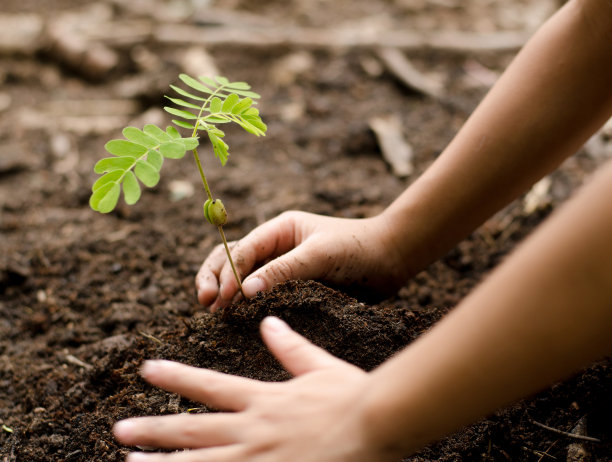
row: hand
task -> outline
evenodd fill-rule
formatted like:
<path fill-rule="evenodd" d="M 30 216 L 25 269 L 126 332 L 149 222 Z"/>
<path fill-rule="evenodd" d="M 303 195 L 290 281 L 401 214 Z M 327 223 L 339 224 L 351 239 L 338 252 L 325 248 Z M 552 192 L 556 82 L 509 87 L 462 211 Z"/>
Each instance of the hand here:
<path fill-rule="evenodd" d="M 289 381 L 278 383 L 262 382 L 191 367 L 167 361 L 148 361 L 143 368 L 143 375 L 151 383 L 186 397 L 229 412 L 202 414 L 185 414 L 157 417 L 142 417 L 118 422 L 114 429 L 116 437 L 124 444 L 171 448 L 188 448 L 192 450 L 170 454 L 134 453 L 128 456 L 128 461 L 204 462 L 257 461 L 300 462 L 396 460 L 371 453 L 364 447 L 367 437 L 364 427 L 367 422 L 360 410 L 359 403 L 369 387 L 369 375 L 360 369 L 330 355 L 294 332 L 281 319 L 268 317 L 262 323 L 262 335 L 268 347 L 290 373 L 297 377 Z"/>
<path fill-rule="evenodd" d="M 260 291 L 269 289 L 277 283 L 292 279 L 314 279 L 347 288 L 351 293 L 351 287 L 379 295 L 390 295 L 401 286 L 407 276 L 407 270 L 389 236 L 390 226 L 383 215 L 366 219 L 344 219 L 293 211 L 284 213 L 258 227 L 241 240 L 234 244 L 231 251 L 238 273 L 243 277 L 249 275 L 243 282 L 243 289 L 246 296 L 251 297 Z M 213 250 L 200 269 L 196 278 L 196 285 L 199 302 L 213 310 L 229 304 L 238 292 L 238 287 L 222 245 Z"/>

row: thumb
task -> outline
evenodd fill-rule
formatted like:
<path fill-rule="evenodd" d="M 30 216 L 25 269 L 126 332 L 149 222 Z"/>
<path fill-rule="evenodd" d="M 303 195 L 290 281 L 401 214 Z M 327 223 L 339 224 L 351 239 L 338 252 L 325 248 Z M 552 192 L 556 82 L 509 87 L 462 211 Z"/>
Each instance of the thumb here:
<path fill-rule="evenodd" d="M 303 244 L 272 260 L 253 273 L 244 280 L 242 284 L 244 293 L 247 298 L 253 297 L 256 293 L 270 289 L 277 284 L 289 280 L 300 280 L 319 279 L 324 273 L 324 269 L 322 263 L 329 259 L 321 258 L 321 251 L 314 246 L 310 246 L 307 244 Z"/>
<path fill-rule="evenodd" d="M 261 322 L 261 330 L 264 341 L 270 350 L 285 368 L 289 372 L 294 376 L 298 376 L 313 371 L 337 366 L 344 363 L 321 348 L 316 346 L 305 338 L 295 332 L 283 321 L 276 317 L 268 316 Z"/>

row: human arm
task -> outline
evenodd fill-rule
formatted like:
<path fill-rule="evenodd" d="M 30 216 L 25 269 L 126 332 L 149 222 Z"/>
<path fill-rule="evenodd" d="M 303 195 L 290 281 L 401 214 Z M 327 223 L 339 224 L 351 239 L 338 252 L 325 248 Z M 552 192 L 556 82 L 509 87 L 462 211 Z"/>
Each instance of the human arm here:
<path fill-rule="evenodd" d="M 567 4 L 526 45 L 454 139 L 429 169 L 380 215 L 364 220 L 349 220 L 292 212 L 284 214 L 258 228 L 237 243 L 232 252 L 240 274 L 247 277 L 244 286 L 247 297 L 289 278 L 318 279 L 337 285 L 356 285 L 386 293 L 397 289 L 407 279 L 441 256 L 494 212 L 526 190 L 531 184 L 575 151 L 610 114 L 612 107 L 612 94 L 609 87 L 612 80 L 612 27 L 604 21 L 612 15 L 605 9 L 612 9 L 607 2 L 573 0 Z M 196 279 L 199 301 L 214 308 L 228 304 L 238 289 L 221 248 L 217 248 L 204 263 Z"/>
<path fill-rule="evenodd" d="M 612 113 L 612 3 L 593 0 L 574 0 L 567 3 L 531 38 L 441 155 L 420 178 L 397 199 L 383 214 L 394 226 L 388 228 L 394 233 L 392 239 L 406 264 L 409 276 L 441 256 L 493 213 L 528 189 L 531 184 L 553 169 L 564 159 L 575 152 Z"/>
<path fill-rule="evenodd" d="M 448 433 L 520 397 L 536 391 L 593 360 L 612 352 L 612 245 L 610 239 L 612 227 L 612 209 L 607 198 L 612 197 L 612 160 L 585 189 L 556 213 L 450 314 L 407 348 L 368 374 L 327 354 L 288 329 L 282 322 L 268 318 L 261 326 L 265 343 L 295 378 L 283 383 L 264 383 L 163 361 L 146 364 L 143 376 L 153 384 L 228 412 L 139 418 L 118 424 L 114 432 L 124 444 L 194 449 L 172 454 L 142 454 L 128 458 L 129 462 L 259 461 L 334 462 L 396 461 Z"/>
<path fill-rule="evenodd" d="M 372 442 L 382 450 L 409 452 L 477 418 L 566 376 L 592 361 L 612 353 L 612 211 L 608 200 L 612 195 L 612 161 L 590 183 L 546 222 L 473 292 L 436 326 L 399 355 L 384 364 L 372 374 L 373 387 L 367 398 L 367 420 L 372 422 Z M 410 441 L 408 446 L 394 446 L 394 441 Z"/>

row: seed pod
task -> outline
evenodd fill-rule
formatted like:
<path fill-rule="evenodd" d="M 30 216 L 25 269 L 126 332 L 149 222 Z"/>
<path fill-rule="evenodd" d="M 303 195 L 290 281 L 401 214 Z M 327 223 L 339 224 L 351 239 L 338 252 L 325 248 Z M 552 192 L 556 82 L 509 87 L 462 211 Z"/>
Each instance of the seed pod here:
<path fill-rule="evenodd" d="M 203 209 L 205 217 L 210 224 L 217 226 L 221 226 L 227 223 L 227 213 L 225 207 L 220 199 L 213 199 L 215 200 L 208 199 L 204 204 Z"/>

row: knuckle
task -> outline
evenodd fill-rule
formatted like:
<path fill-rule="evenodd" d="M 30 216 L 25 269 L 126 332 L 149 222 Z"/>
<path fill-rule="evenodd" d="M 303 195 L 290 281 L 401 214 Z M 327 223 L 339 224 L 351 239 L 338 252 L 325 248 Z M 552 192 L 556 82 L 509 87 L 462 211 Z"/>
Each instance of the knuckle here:
<path fill-rule="evenodd" d="M 201 435 L 200 429 L 199 422 L 194 419 L 186 419 L 183 423 L 181 431 L 184 437 L 188 440 L 197 440 Z"/>
<path fill-rule="evenodd" d="M 307 341 L 299 337 L 295 337 L 290 341 L 285 344 L 285 354 L 293 358 L 302 358 L 310 354 L 311 348 L 311 344 Z"/>
<path fill-rule="evenodd" d="M 281 213 L 278 217 L 279 221 L 280 220 L 286 221 L 294 223 L 298 221 L 303 218 L 306 214 L 306 212 L 295 210 L 291 210 L 289 211 L 285 211 Z"/>
<path fill-rule="evenodd" d="M 283 258 L 275 260 L 272 265 L 268 268 L 266 272 L 277 282 L 283 280 L 287 280 L 294 279 L 295 272 L 294 267 L 290 262 Z"/>
<path fill-rule="evenodd" d="M 224 254 L 225 253 L 225 249 L 223 244 L 217 244 L 214 248 L 214 250 L 213 251 L 215 256 L 218 257 Z"/>

